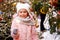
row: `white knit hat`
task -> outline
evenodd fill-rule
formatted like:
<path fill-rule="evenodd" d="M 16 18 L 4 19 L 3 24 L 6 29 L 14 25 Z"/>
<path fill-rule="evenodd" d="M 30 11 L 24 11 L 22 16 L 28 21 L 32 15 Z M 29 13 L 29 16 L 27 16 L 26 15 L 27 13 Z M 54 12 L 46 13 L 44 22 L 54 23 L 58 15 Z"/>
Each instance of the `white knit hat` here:
<path fill-rule="evenodd" d="M 17 14 L 19 10 L 22 9 L 26 9 L 28 12 L 29 14 L 30 10 L 29 7 L 30 9 L 30 5 L 28 3 L 24 3 L 24 4 L 19 2 L 19 4 L 18 2 L 16 6 L 17 12 Z"/>

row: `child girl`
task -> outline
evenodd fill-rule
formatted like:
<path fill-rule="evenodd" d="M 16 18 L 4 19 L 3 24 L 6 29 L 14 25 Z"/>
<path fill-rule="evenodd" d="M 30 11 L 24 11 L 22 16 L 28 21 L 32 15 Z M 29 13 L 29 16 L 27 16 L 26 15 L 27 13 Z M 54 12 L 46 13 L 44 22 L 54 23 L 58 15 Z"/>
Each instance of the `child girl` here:
<path fill-rule="evenodd" d="M 11 35 L 13 38 L 13 40 L 38 40 L 38 36 L 36 30 L 35 24 L 33 20 L 32 22 L 30 15 L 31 13 L 29 8 L 28 5 L 24 4 L 18 4 L 17 8 L 16 6 L 17 10 L 17 16 L 12 20 L 11 31 Z"/>

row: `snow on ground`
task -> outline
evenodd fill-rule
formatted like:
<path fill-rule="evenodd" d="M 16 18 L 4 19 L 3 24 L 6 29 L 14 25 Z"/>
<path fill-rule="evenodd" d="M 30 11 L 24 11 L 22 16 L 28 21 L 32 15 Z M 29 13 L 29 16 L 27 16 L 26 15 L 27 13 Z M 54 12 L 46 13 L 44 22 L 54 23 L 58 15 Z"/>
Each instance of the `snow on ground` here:
<path fill-rule="evenodd" d="M 45 32 L 41 35 L 45 38 L 41 39 L 39 40 L 60 40 L 60 35 L 57 35 L 57 33 L 50 34 L 50 31 L 47 31 Z"/>

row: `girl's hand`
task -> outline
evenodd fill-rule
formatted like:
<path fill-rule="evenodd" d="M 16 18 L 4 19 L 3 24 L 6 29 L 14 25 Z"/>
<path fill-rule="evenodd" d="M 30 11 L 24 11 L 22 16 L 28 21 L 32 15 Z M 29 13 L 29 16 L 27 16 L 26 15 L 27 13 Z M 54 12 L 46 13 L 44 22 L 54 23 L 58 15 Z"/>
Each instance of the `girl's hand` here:
<path fill-rule="evenodd" d="M 15 30 L 14 28 L 13 33 L 15 36 L 18 32 L 18 30 L 16 29 Z"/>
<path fill-rule="evenodd" d="M 19 38 L 18 29 L 14 29 L 13 32 L 13 36 L 16 40 L 17 39 Z"/>

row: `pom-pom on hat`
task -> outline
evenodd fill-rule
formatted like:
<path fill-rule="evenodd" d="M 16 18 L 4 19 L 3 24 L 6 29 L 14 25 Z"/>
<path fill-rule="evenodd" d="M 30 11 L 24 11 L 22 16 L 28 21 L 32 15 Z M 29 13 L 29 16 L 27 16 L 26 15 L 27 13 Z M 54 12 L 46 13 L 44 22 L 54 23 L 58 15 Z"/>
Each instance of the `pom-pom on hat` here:
<path fill-rule="evenodd" d="M 26 3 L 17 3 L 16 8 L 18 14 L 18 11 L 21 9 L 26 9 L 29 14 L 30 12 L 30 5 Z"/>

